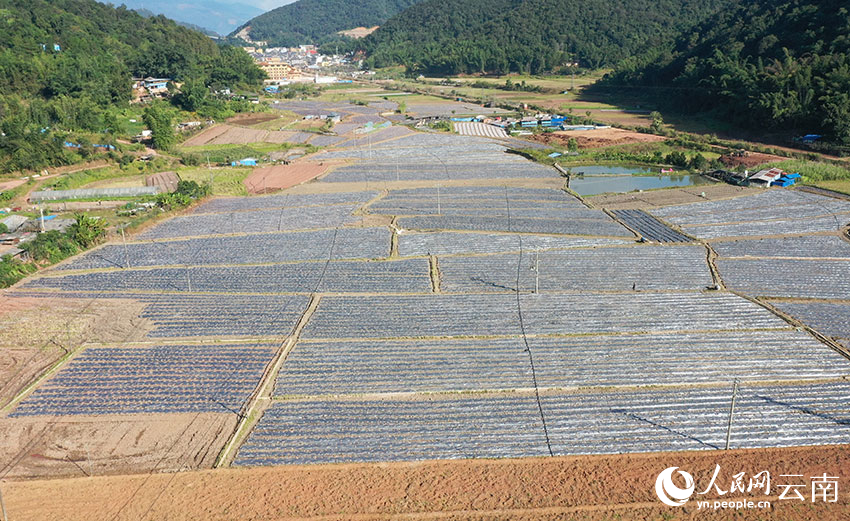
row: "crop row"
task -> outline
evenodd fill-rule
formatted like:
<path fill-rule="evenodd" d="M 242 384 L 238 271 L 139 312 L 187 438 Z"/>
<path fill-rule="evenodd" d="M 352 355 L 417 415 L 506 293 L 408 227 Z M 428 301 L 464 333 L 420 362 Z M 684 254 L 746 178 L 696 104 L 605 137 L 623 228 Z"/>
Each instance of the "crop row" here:
<path fill-rule="evenodd" d="M 846 299 L 850 294 L 850 262 L 841 260 L 800 260 L 772 259 L 768 265 L 764 260 L 721 259 L 716 262 L 721 276 L 727 287 L 755 296 L 837 299 Z"/>
<path fill-rule="evenodd" d="M 489 400 L 474 399 L 443 401 L 302 402 L 298 403 L 277 403 L 267 410 L 260 422 L 240 449 L 234 464 L 238 466 L 267 464 L 360 461 L 446 459 L 517 456 L 526 457 L 547 455 L 541 420 L 534 406 L 532 397 Z"/>
<path fill-rule="evenodd" d="M 628 247 L 539 252 L 524 249 L 522 256 L 516 254 L 467 257 L 448 257 L 439 259 L 442 290 L 448 292 L 500 292 L 517 290 L 517 283 L 521 292 L 542 291 L 583 290 L 588 291 L 701 289 L 712 284 L 712 277 L 706 261 L 706 251 L 702 246 L 656 247 Z"/>
<path fill-rule="evenodd" d="M 693 242 L 691 238 L 667 226 L 642 210 L 614 210 L 612 213 L 627 225 L 648 240 L 652 241 L 665 243 L 670 242 Z"/>
<path fill-rule="evenodd" d="M 527 339 L 533 354 L 538 386 L 555 388 L 601 386 L 687 385 L 723 382 L 736 377 L 749 381 L 795 379 L 839 378 L 850 374 L 850 363 L 805 333 L 794 331 L 733 332 L 627 335 L 607 335 Z M 277 380 L 275 394 L 308 396 L 373 393 L 498 390 L 528 389 L 534 385 L 523 338 L 502 339 L 350 341 L 299 342 L 287 358 Z"/>
<path fill-rule="evenodd" d="M 636 293 L 625 296 L 621 294 L 547 294 L 521 295 L 519 301 L 526 334 L 590 334 L 594 333 L 688 331 L 786 328 L 787 324 L 761 307 L 737 296 L 726 294 L 678 293 Z M 521 335 L 516 295 L 507 294 L 490 294 L 456 295 L 433 294 L 429 295 L 395 296 L 325 297 L 303 332 L 303 339 L 362 338 L 439 337 L 505 335 Z"/>
<path fill-rule="evenodd" d="M 415 168 L 403 169 L 397 169 L 391 165 L 385 165 L 379 168 L 367 163 L 359 163 L 353 166 L 336 169 L 322 179 L 326 182 L 383 182 L 400 180 L 435 181 L 463 180 L 468 179 L 517 178 L 547 178 L 556 176 L 556 172 L 532 163 L 522 164 L 501 164 L 497 162 L 488 164 L 474 165 L 449 163 L 445 168 L 440 164 L 418 164 Z"/>
<path fill-rule="evenodd" d="M 441 230 L 474 231 L 490 231 L 571 235 L 625 237 L 634 238 L 633 234 L 619 224 L 605 217 L 603 211 L 587 210 L 598 218 L 577 220 L 494 217 L 438 216 L 405 217 L 398 220 L 398 226 L 403 229 L 424 231 Z"/>
<path fill-rule="evenodd" d="M 224 264 L 245 264 L 336 259 L 365 259 L 387 257 L 390 249 L 390 232 L 385 228 L 345 228 L 334 231 L 329 229 L 312 231 L 200 238 L 162 242 L 131 243 L 124 246 L 120 244 L 110 244 L 77 257 L 72 261 L 57 268 L 62 270 L 180 265 L 185 266 L 206 266 Z"/>
<path fill-rule="evenodd" d="M 810 218 L 850 212 L 850 202 L 828 199 L 821 202 L 805 202 L 798 204 L 785 206 L 749 209 L 726 210 L 722 213 L 703 213 L 695 215 L 679 216 L 671 216 L 666 219 L 676 224 L 692 226 L 713 225 L 728 223 L 742 223 L 752 221 L 773 221 L 804 218 Z"/>
<path fill-rule="evenodd" d="M 287 208 L 309 206 L 322 206 L 352 203 L 365 203 L 380 194 L 374 191 L 362 191 L 360 192 L 348 192 L 317 194 L 291 194 L 287 193 L 274 195 L 228 198 L 217 198 L 200 205 L 193 210 L 193 214 L 215 213 Z"/>
<path fill-rule="evenodd" d="M 398 251 L 401 256 L 462 254 L 473 253 L 492 253 L 520 251 L 520 236 L 511 234 L 464 233 L 452 232 L 437 232 L 435 233 L 406 233 L 398 235 Z M 521 239 L 523 251 L 539 251 L 551 249 L 561 249 L 619 245 L 628 243 L 623 239 L 572 237 L 567 236 L 523 235 Z"/>
<path fill-rule="evenodd" d="M 137 295 L 130 297 L 147 303 L 141 317 L 149 320 L 154 327 L 146 336 L 153 338 L 216 336 L 273 336 L 278 337 L 288 335 L 292 330 L 309 303 L 309 297 L 300 295 L 184 295 L 165 294 L 161 295 Z"/>
<path fill-rule="evenodd" d="M 850 339 L 850 303 L 837 303 L 810 301 L 806 302 L 795 302 L 775 301 L 771 303 L 781 310 L 798 319 L 825 335 L 837 338 Z"/>
<path fill-rule="evenodd" d="M 516 396 L 399 401 L 314 401 L 278 402 L 269 408 L 237 455 L 235 465 L 322 463 L 353 461 L 391 461 L 437 459 L 523 457 L 548 455 L 542 424 L 534 397 Z M 731 389 L 722 387 L 679 390 L 653 390 L 613 393 L 583 393 L 540 396 L 553 453 L 561 455 L 718 449 L 724 446 Z M 832 444 L 845 442 L 850 432 L 846 419 L 850 409 L 846 400 L 850 385 L 845 383 L 781 387 L 740 387 L 731 447 L 742 448 Z"/>
<path fill-rule="evenodd" d="M 112 347 L 90 347 L 22 402 L 12 416 L 96 414 L 120 414 L 166 412 L 216 412 L 237 411 L 256 385 L 263 371 L 276 349 L 274 344 L 217 344 L 213 345 L 177 345 Z"/>
<path fill-rule="evenodd" d="M 480 186 L 470 187 L 454 186 L 407 189 L 393 190 L 379 202 L 405 203 L 416 201 L 436 201 L 438 195 L 445 201 L 452 201 L 473 202 L 478 205 L 480 200 L 490 200 L 501 208 L 507 198 L 512 206 L 519 205 L 521 201 L 529 201 L 540 205 L 551 204 L 547 202 L 564 203 L 576 207 L 586 207 L 577 199 L 561 190 L 514 187 Z"/>
<path fill-rule="evenodd" d="M 244 265 L 224 267 L 180 267 L 103 271 L 35 279 L 26 284 L 27 288 L 55 288 L 67 291 L 83 290 L 132 291 L 216 292 L 277 293 L 323 291 L 346 292 L 430 292 L 431 286 L 428 261 L 424 259 L 405 259 L 400 261 L 382 262 L 355 261 L 309 262 L 252 266 Z"/>
<path fill-rule="evenodd" d="M 756 221 L 728 224 L 701 226 L 683 226 L 683 230 L 690 235 L 700 238 L 710 240 L 731 237 L 754 237 L 766 235 L 791 234 L 800 234 L 824 232 L 834 232 L 850 221 L 850 214 L 843 217 L 832 215 L 806 219 L 797 219 L 790 215 L 783 220 L 765 221 Z"/>
<path fill-rule="evenodd" d="M 717 242 L 712 245 L 720 257 L 788 257 L 811 258 L 850 258 L 850 244 L 836 236 L 802 236 L 800 237 L 789 237 Z"/>
<path fill-rule="evenodd" d="M 382 205 L 375 208 L 370 208 L 371 213 L 395 215 L 428 216 L 474 217 L 517 218 L 528 218 L 558 220 L 593 220 L 608 221 L 608 216 L 596 210 L 576 208 L 561 209 L 551 208 L 517 207 L 502 208 L 494 207 L 480 207 L 458 204 L 443 205 L 435 203 L 433 207 L 423 205 L 418 208 L 407 206 L 394 206 Z"/>
<path fill-rule="evenodd" d="M 777 208 L 796 206 L 803 204 L 823 205 L 833 203 L 835 199 L 809 193 L 790 190 L 773 189 L 746 196 L 727 199 L 686 204 L 667 207 L 652 210 L 651 213 L 672 221 L 679 217 L 691 217 L 698 220 L 703 217 L 722 216 L 737 212 L 758 209 L 767 212 Z"/>
<path fill-rule="evenodd" d="M 356 222 L 357 218 L 351 214 L 360 204 L 341 204 L 322 207 L 305 207 L 234 212 L 230 213 L 205 214 L 181 216 L 170 219 L 152 228 L 141 235 L 141 239 L 159 239 L 210 235 L 284 231 L 289 230 L 303 230 L 317 228 L 332 228 Z"/>

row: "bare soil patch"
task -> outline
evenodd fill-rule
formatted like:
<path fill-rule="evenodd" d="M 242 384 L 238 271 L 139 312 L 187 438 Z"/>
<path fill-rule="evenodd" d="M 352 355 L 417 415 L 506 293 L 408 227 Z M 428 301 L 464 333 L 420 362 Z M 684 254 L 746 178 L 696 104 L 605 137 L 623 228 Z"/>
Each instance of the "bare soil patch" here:
<path fill-rule="evenodd" d="M 309 181 L 325 173 L 333 164 L 329 162 L 310 162 L 305 161 L 284 165 L 279 165 L 254 169 L 252 173 L 243 181 L 249 192 L 254 194 L 267 193 L 284 189 Z"/>
<path fill-rule="evenodd" d="M 140 339 L 150 327 L 147 320 L 139 318 L 144 305 L 133 301 L 102 299 L 67 299 L 55 300 L 47 298 L 14 298 L 0 297 L 0 321 L 3 325 L 3 333 L 0 337 L 0 408 L 64 356 L 74 351 L 92 339 L 102 342 L 118 342 Z"/>
<path fill-rule="evenodd" d="M 850 513 L 850 506 L 839 484 L 839 503 L 778 500 L 780 474 L 842 476 L 850 466 L 850 448 L 846 445 L 821 447 L 492 460 L 465 460 L 411 463 L 294 466 L 188 472 L 175 475 L 122 476 L 5 483 L 4 495 L 11 520 L 32 520 L 149 519 L 177 520 L 375 520 L 379 519 L 524 520 L 703 519 L 707 518 L 824 520 L 845 519 Z M 717 484 L 727 491 L 735 473 L 746 472 L 747 478 L 768 469 L 773 480 L 769 497 L 757 492 L 727 494 L 720 499 L 770 500 L 775 508 L 719 512 L 714 515 L 698 511 L 694 499 L 678 509 L 660 504 L 654 492 L 655 479 L 663 469 L 675 466 L 694 475 L 699 492 L 707 487 L 717 463 L 721 466 Z M 699 499 L 717 499 L 714 492 Z"/>
<path fill-rule="evenodd" d="M 159 186 L 163 192 L 172 192 L 176 191 L 178 183 L 180 179 L 176 172 L 170 171 L 166 172 L 160 172 L 147 177 L 145 180 L 145 186 Z"/>
<path fill-rule="evenodd" d="M 306 141 L 300 132 L 290 131 L 275 131 L 226 125 L 219 125 L 207 129 L 187 140 L 181 145 L 185 147 L 191 147 L 209 145 L 225 145 L 259 143 L 264 142 L 278 144 L 289 142 L 301 142 Z"/>
<path fill-rule="evenodd" d="M 225 133 L 230 127 L 227 125 L 215 125 L 217 126 L 210 127 L 193 136 L 182 143 L 183 147 L 201 146 L 207 144 L 217 137 Z"/>
<path fill-rule="evenodd" d="M 571 139 L 575 139 L 580 148 L 598 148 L 610 146 L 664 141 L 668 138 L 651 134 L 647 134 L 614 128 L 583 131 L 572 130 L 566 131 L 557 131 L 552 133 L 540 134 L 533 136 L 534 141 L 549 144 L 554 143 L 565 147 Z"/>
<path fill-rule="evenodd" d="M 236 424 L 236 415 L 223 413 L 183 413 L 179 414 L 151 414 L 8 418 L 0 419 L 0 473 L 7 479 L 20 479 L 66 477 L 148 472 L 170 472 L 212 467 L 220 451 Z M 90 519 L 101 519 L 97 514 Z"/>
<path fill-rule="evenodd" d="M 730 168 L 736 168 L 740 167 L 747 168 L 752 168 L 759 165 L 775 162 L 786 161 L 788 158 L 767 154 L 755 152 L 749 152 L 744 156 L 740 157 L 736 157 L 729 155 L 722 155 L 719 159 L 724 165 Z"/>
<path fill-rule="evenodd" d="M 234 125 L 238 125 L 249 126 L 258 124 L 273 120 L 278 119 L 279 115 L 272 113 L 242 113 L 227 119 L 227 123 Z"/>
<path fill-rule="evenodd" d="M 724 199 L 753 194 L 760 190 L 756 188 L 742 187 L 721 183 L 713 185 L 683 188 L 675 188 L 618 194 L 610 194 L 585 197 L 587 201 L 597 208 L 620 209 L 648 209 L 666 206 L 711 200 Z"/>

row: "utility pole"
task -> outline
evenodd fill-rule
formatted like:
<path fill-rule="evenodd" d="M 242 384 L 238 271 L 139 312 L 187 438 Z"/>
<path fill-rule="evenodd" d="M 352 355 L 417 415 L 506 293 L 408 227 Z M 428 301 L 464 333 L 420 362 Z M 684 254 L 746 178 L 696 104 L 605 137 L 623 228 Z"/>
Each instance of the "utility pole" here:
<path fill-rule="evenodd" d="M 210 190 L 212 189 L 213 179 L 213 175 L 209 158 L 209 153 L 206 154 L 207 159 L 209 175 L 209 178 Z"/>
<path fill-rule="evenodd" d="M 738 379 L 734 379 L 732 398 L 728 420 L 726 441 L 725 446 L 725 450 L 729 450 L 730 446 L 731 431 L 732 427 L 733 417 L 735 407 L 738 388 Z"/>
<path fill-rule="evenodd" d="M 126 268 L 130 268 L 130 264 L 127 246 L 125 232 L 123 224 L 120 228 L 121 232 L 124 251 L 125 261 L 125 266 Z"/>
<path fill-rule="evenodd" d="M 45 232 L 44 221 L 44 216 L 43 209 L 40 204 L 39 206 L 40 218 L 40 233 L 44 233 Z"/>
<path fill-rule="evenodd" d="M 535 262 L 533 268 L 532 266 L 532 270 L 535 274 L 535 294 L 539 293 L 539 251 L 535 251 Z"/>

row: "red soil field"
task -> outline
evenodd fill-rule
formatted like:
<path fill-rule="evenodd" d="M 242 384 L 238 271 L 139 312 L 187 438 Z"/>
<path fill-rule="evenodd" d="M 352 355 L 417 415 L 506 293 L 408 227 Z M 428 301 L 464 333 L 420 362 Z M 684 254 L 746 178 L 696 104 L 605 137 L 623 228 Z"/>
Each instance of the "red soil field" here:
<path fill-rule="evenodd" d="M 304 161 L 285 165 L 279 165 L 255 169 L 243 182 L 250 193 L 256 194 L 272 192 L 288 188 L 316 178 L 326 172 L 334 164 L 327 162 L 308 162 Z"/>

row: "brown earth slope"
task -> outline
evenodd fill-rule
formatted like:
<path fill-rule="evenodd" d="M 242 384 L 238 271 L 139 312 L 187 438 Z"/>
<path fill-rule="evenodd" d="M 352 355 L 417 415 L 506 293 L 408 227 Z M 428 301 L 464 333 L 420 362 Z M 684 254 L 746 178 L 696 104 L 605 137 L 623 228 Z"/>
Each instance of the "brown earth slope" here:
<path fill-rule="evenodd" d="M 850 498 L 846 482 L 850 465 L 850 445 L 822 447 L 493 460 L 466 460 L 416 463 L 315 465 L 219 470 L 180 473 L 1 483 L 10 519 L 21 521 L 114 519 L 129 520 L 292 520 L 299 519 L 350 520 L 404 519 L 417 520 L 621 520 L 728 519 L 836 520 L 850 518 Z M 676 466 L 693 474 L 698 493 L 707 487 L 717 464 L 721 467 L 716 483 L 727 492 L 735 473 L 746 472 L 745 485 L 750 476 L 768 469 L 773 480 L 769 494 L 734 492 L 721 497 L 726 500 L 771 501 L 771 509 L 699 511 L 693 498 L 683 507 L 666 507 L 659 502 L 654 491 L 657 475 L 666 468 Z M 801 474 L 805 483 L 825 473 L 839 477 L 839 494 L 837 503 L 812 502 L 809 488 L 802 489 L 806 500 L 778 500 L 785 474 Z M 712 500 L 719 497 L 715 492 L 696 498 Z"/>

